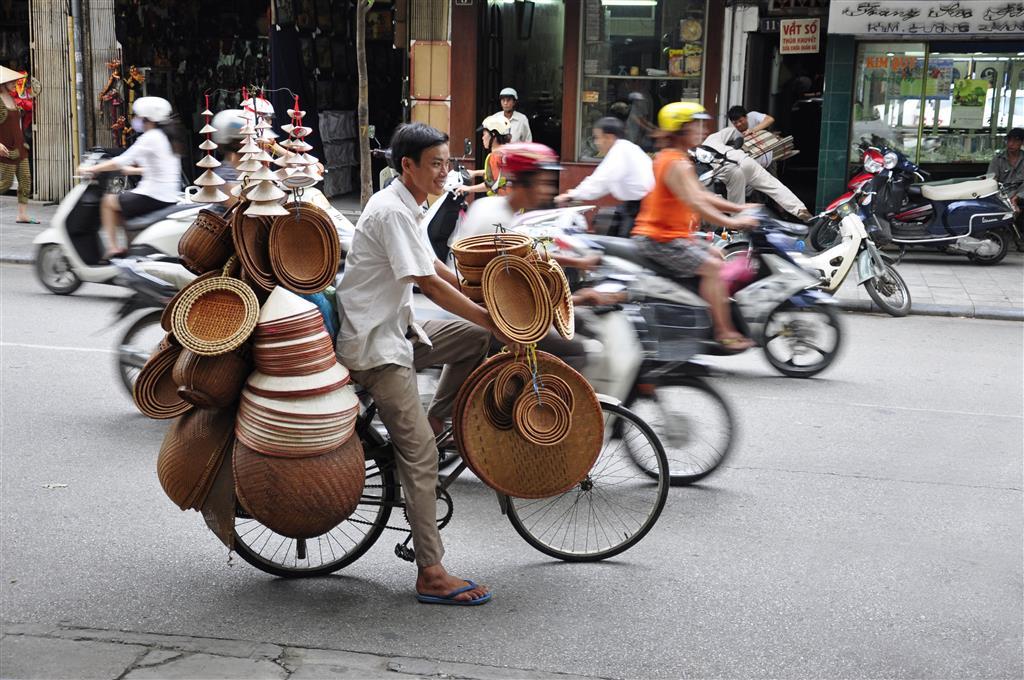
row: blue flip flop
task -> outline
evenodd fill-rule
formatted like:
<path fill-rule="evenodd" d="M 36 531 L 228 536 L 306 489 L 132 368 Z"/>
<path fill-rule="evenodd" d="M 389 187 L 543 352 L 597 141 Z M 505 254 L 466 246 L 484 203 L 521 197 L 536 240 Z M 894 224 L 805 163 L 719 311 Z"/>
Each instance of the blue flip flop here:
<path fill-rule="evenodd" d="M 463 606 L 471 606 L 480 605 L 490 601 L 492 597 L 492 593 L 488 592 L 484 596 L 468 600 L 460 600 L 454 599 L 459 595 L 474 589 L 478 587 L 476 583 L 470 580 L 466 580 L 468 585 L 454 590 L 443 596 L 426 595 L 417 593 L 417 600 L 422 603 L 433 604 Z"/>

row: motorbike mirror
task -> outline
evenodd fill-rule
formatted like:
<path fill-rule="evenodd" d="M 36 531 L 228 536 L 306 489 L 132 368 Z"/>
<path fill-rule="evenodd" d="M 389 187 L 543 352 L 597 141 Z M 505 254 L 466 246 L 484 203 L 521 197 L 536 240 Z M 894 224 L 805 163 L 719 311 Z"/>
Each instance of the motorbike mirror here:
<path fill-rule="evenodd" d="M 464 152 L 462 156 L 467 157 L 471 156 L 472 152 L 472 143 L 471 139 L 467 137 L 468 138 L 464 138 Z"/>

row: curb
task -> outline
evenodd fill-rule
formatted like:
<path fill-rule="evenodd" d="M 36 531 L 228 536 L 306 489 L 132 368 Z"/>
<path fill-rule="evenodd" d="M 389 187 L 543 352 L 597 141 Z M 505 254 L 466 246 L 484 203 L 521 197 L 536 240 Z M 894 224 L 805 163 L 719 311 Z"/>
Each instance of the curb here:
<path fill-rule="evenodd" d="M 0 256 L 0 263 L 19 264 L 35 264 L 35 257 L 22 255 L 12 255 L 10 256 Z"/>
<path fill-rule="evenodd" d="M 992 307 L 978 307 L 969 304 L 961 305 L 952 305 L 929 303 L 912 303 L 910 315 L 949 317 L 955 317 L 1024 322 L 1024 310 L 1020 309 Z M 839 307 L 846 311 L 860 313 L 887 314 L 871 301 L 863 300 L 839 300 Z"/>

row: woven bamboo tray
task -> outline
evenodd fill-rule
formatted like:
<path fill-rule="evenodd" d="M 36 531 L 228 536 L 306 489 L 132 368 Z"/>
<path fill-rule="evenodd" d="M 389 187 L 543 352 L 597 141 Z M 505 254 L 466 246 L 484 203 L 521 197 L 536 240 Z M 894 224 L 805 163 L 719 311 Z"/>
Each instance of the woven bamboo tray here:
<path fill-rule="evenodd" d="M 603 416 L 593 388 L 580 374 L 550 354 L 538 353 L 539 372 L 562 378 L 572 391 L 574 406 L 569 431 L 560 443 L 550 446 L 539 446 L 526 441 L 514 430 L 498 430 L 487 419 L 484 404 L 484 392 L 488 381 L 507 359 L 492 361 L 478 369 L 475 380 L 469 379 L 456 400 L 455 423 L 456 439 L 460 452 L 473 472 L 490 487 L 507 495 L 520 498 L 543 498 L 563 493 L 584 479 L 599 455 L 603 441 Z"/>
<path fill-rule="evenodd" d="M 195 410 L 176 420 L 168 430 L 163 441 L 157 461 L 158 478 L 165 492 L 182 510 L 200 508 L 208 493 L 223 457 L 227 454 L 233 441 L 234 409 L 216 410 Z"/>

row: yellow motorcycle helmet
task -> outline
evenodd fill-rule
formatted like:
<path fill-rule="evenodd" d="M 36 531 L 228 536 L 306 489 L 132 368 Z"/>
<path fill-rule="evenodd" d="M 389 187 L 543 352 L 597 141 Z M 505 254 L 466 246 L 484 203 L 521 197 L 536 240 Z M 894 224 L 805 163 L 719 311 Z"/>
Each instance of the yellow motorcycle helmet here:
<path fill-rule="evenodd" d="M 697 120 L 710 120 L 711 116 L 707 114 L 705 108 L 699 104 L 690 102 L 672 102 L 662 107 L 658 114 L 658 125 L 662 131 L 676 133 L 687 123 Z"/>

